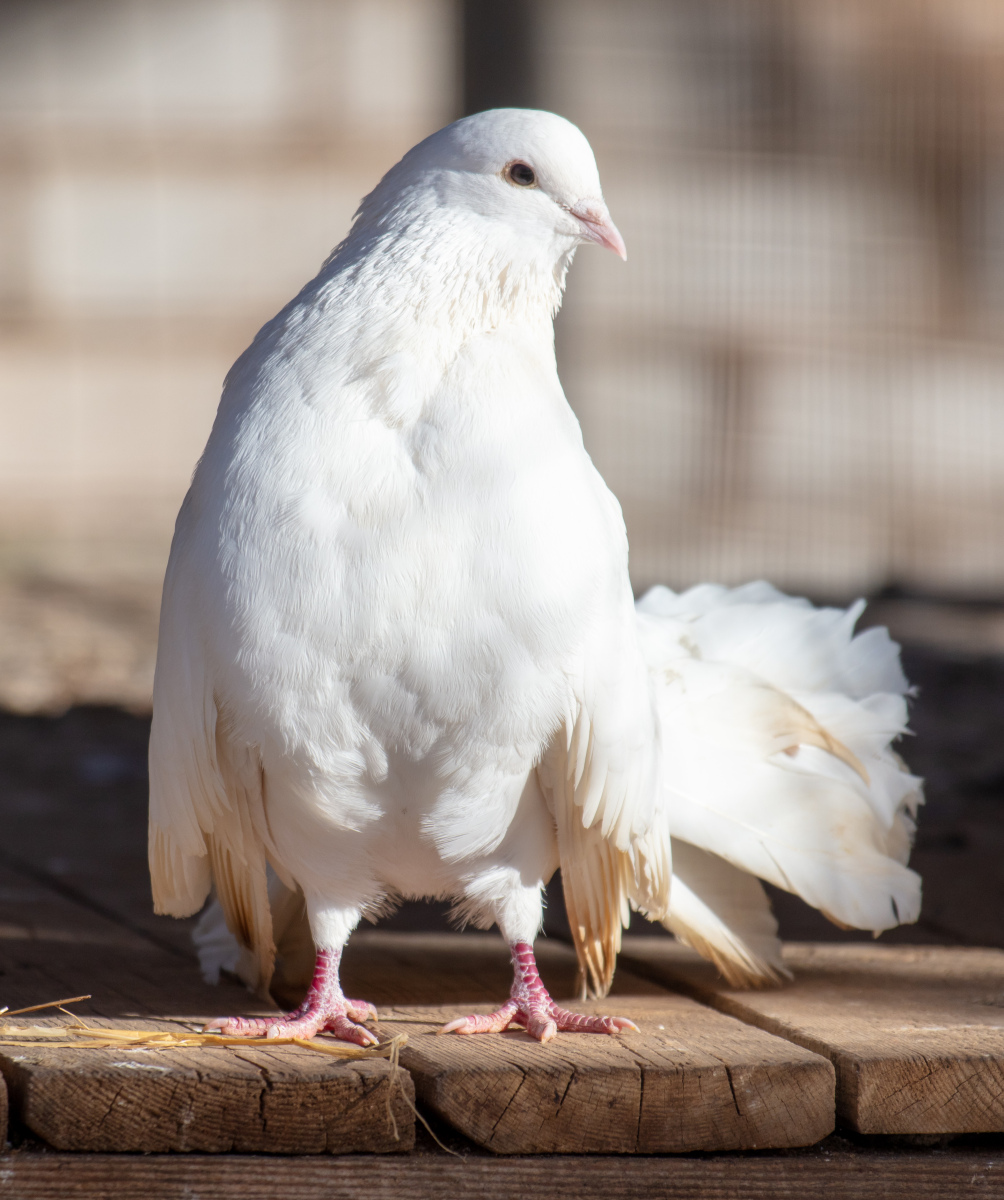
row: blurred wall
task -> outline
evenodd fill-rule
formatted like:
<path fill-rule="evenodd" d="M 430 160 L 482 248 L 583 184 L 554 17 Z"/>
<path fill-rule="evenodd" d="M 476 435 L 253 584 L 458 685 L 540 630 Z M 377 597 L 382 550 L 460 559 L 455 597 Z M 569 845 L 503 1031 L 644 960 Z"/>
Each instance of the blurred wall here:
<path fill-rule="evenodd" d="M 409 145 L 468 104 L 538 103 L 580 123 L 596 147 L 609 204 L 629 243 L 628 265 L 589 246 L 580 251 L 557 332 L 561 372 L 596 462 L 625 506 L 636 584 L 768 576 L 786 586 L 834 597 L 896 581 L 947 592 L 993 592 L 1004 586 L 1004 143 L 1004 4 L 988 0 L 515 0 L 10 0 L 0 7 L 0 546 L 103 540 L 150 544 L 157 569 L 177 506 L 210 424 L 226 369 L 256 330 L 312 273 L 345 230 L 357 200 Z"/>
<path fill-rule="evenodd" d="M 559 327 L 559 358 L 566 390 L 583 423 L 587 446 L 626 510 L 636 584 L 766 576 L 785 586 L 836 597 L 895 581 L 948 593 L 999 592 L 1004 579 L 1004 9 L 999 0 L 652 0 L 540 0 L 534 5 L 537 103 L 565 114 L 586 130 L 597 152 L 607 200 L 628 244 L 628 264 L 586 248 L 579 253 Z"/>
<path fill-rule="evenodd" d="M 50 539 L 165 539 L 207 434 L 226 370 L 260 325 L 306 281 L 345 232 L 359 199 L 409 146 L 455 116 L 457 84 L 454 5 L 445 0 L 10 0 L 0 7 L 0 538 L 9 543 Z"/>

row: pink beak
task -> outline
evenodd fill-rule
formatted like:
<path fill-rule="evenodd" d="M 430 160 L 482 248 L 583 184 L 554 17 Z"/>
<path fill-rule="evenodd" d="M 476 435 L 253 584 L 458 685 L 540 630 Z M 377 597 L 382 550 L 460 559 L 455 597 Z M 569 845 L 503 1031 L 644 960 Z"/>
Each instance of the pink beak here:
<path fill-rule="evenodd" d="M 611 219 L 605 205 L 596 201 L 583 203 L 571 209 L 570 213 L 579 221 L 583 238 L 603 245 L 615 252 L 622 260 L 626 261 L 626 248 L 623 238 Z"/>

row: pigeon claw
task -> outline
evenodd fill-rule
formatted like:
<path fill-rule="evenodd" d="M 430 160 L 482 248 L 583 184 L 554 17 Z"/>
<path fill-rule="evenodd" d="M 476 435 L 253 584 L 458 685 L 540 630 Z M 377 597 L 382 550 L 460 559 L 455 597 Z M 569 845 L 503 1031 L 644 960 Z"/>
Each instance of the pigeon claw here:
<path fill-rule="evenodd" d="M 516 1020 L 518 1011 L 517 1002 L 510 1000 L 498 1010 L 492 1014 L 471 1015 L 454 1019 L 441 1027 L 438 1033 L 443 1034 L 454 1032 L 461 1034 L 490 1033 L 504 1032 Z"/>
<path fill-rule="evenodd" d="M 378 1044 L 378 1038 L 360 1022 L 376 1019 L 376 1009 L 369 1002 L 346 1000 L 341 1003 L 327 1007 L 310 1003 L 295 1012 L 272 1018 L 250 1018 L 234 1017 L 213 1019 L 204 1026 L 204 1032 L 217 1032 L 224 1036 L 239 1037 L 254 1037 L 270 1039 L 295 1038 L 312 1039 L 322 1032 L 331 1032 L 337 1039 L 365 1047 Z"/>
<path fill-rule="evenodd" d="M 440 1028 L 439 1033 L 456 1033 L 464 1035 L 505 1031 L 512 1023 L 523 1027 L 530 1036 L 543 1043 L 555 1037 L 558 1032 L 580 1032 L 616 1035 L 626 1029 L 638 1031 L 638 1027 L 627 1018 L 576 1014 L 557 1005 L 551 997 L 540 978 L 531 943 L 518 941 L 509 945 L 515 976 L 509 1000 L 494 1013 L 457 1018 Z"/>
<path fill-rule="evenodd" d="M 575 1032 L 617 1035 L 624 1030 L 638 1031 L 638 1027 L 628 1018 L 576 1014 L 558 1006 L 549 996 L 546 1001 L 523 1005 L 511 1000 L 494 1013 L 483 1015 L 474 1015 L 458 1018 L 442 1026 L 440 1033 L 455 1033 L 466 1035 L 481 1033 L 503 1032 L 513 1024 L 523 1027 L 529 1035 L 544 1044 L 549 1041 L 559 1032 Z"/>

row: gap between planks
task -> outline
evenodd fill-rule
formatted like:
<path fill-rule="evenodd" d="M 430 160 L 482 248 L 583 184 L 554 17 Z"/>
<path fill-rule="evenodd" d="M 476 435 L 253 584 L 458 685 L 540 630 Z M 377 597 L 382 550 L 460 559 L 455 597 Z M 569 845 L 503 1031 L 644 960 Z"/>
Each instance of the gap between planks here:
<path fill-rule="evenodd" d="M 511 979 L 508 955 L 499 937 L 471 935 L 400 935 L 364 932 L 352 940 L 345 958 L 345 988 L 385 1008 L 408 998 L 445 1005 L 434 1016 L 400 1008 L 385 1032 L 413 1034 L 402 1058 L 403 1078 L 431 1108 L 476 1142 L 503 1153 L 682 1151 L 806 1145 L 816 1141 L 833 1127 L 833 1075 L 828 1062 L 622 970 L 615 1004 L 642 1024 L 642 1034 L 618 1038 L 568 1034 L 542 1047 L 518 1031 L 491 1038 L 436 1037 L 432 1030 L 443 1018 L 504 999 Z M 415 1133 L 403 1096 L 392 1099 L 402 1140 L 391 1143 L 386 1112 L 390 1082 L 385 1062 L 336 1064 L 305 1051 L 270 1052 L 252 1049 L 169 1051 L 144 1064 L 125 1051 L 20 1049 L 1 1060 L 18 1115 L 30 1130 L 58 1148 L 82 1150 L 266 1151 L 296 1153 L 361 1149 L 389 1151 L 408 1148 Z M 192 964 L 168 957 L 142 938 L 51 895 L 39 916 L 49 937 L 0 938 L 0 957 L 7 968 L 5 998 L 12 1007 L 78 991 L 91 991 L 95 998 L 80 1009 L 93 1020 L 157 1025 L 161 1018 L 264 1010 L 240 987 L 206 988 Z M 565 945 L 543 942 L 540 957 L 545 979 L 559 998 L 573 991 L 575 958 Z"/>

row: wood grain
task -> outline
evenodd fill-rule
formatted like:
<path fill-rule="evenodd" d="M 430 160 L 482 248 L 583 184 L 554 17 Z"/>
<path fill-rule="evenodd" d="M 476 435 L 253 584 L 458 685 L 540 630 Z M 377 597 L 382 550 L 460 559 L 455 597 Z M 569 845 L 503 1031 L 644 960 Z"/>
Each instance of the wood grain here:
<path fill-rule="evenodd" d="M 381 1060 L 341 1062 L 295 1047 L 264 1049 L 109 1050 L 39 1049 L 21 1047 L 0 1057 L 13 1102 L 25 1127 L 57 1149 L 81 1151 L 319 1153 L 388 1152 L 412 1149 L 414 1142 L 413 1117 L 401 1091 L 413 1100 L 413 1087 L 406 1072 L 400 1071 L 393 1087 L 388 1064 Z M 156 1027 L 156 1022 L 131 1022 L 133 1027 Z M 397 1139 L 388 1111 L 389 1105 L 396 1121 Z"/>
<path fill-rule="evenodd" d="M 437 1027 L 459 1013 L 490 1010 L 507 992 L 511 976 L 508 955 L 499 938 L 449 935 L 400 935 L 373 933 L 357 940 L 345 973 L 356 993 L 379 1004 L 382 1028 L 409 1033 L 402 1060 L 414 1079 L 418 1098 L 474 1142 L 498 1153 L 653 1153 L 802 1146 L 816 1142 L 833 1129 L 833 1072 L 827 1060 L 733 1020 L 681 996 L 669 994 L 627 971 L 618 971 L 616 993 L 603 1003 L 576 1003 L 568 999 L 575 980 L 575 956 L 569 947 L 546 941 L 537 946 L 541 973 L 554 995 L 578 1010 L 630 1016 L 642 1030 L 615 1037 L 562 1033 L 544 1047 L 520 1031 L 474 1037 L 436 1036 Z M 438 998 L 452 992 L 451 1004 L 422 1008 L 392 1003 L 396 997 L 411 997 L 425 989 Z"/>
<path fill-rule="evenodd" d="M 277 1200 L 515 1200 L 730 1200 L 943 1200 L 947 1197 L 1004 1200 L 1004 1155 L 999 1150 L 883 1151 L 827 1143 L 817 1151 L 677 1157 L 598 1158 L 594 1157 L 500 1158 L 470 1154 L 459 1160 L 443 1154 L 287 1158 L 281 1159 L 236 1155 L 211 1158 L 187 1156 L 126 1156 L 17 1153 L 0 1157 L 0 1195 L 15 1200 L 109 1200 Z"/>
<path fill-rule="evenodd" d="M 719 1010 L 830 1058 L 837 1073 L 837 1117 L 854 1131 L 871 1134 L 936 1134 L 1004 1131 L 1004 952 L 986 949 L 848 944 L 792 944 L 785 947 L 785 960 L 794 973 L 795 982 L 774 991 L 744 992 L 728 989 L 713 970 L 686 951 L 660 939 L 632 938 L 626 942 L 624 964 L 653 978 L 681 988 Z"/>
<path fill-rule="evenodd" d="M 58 1149 L 85 1151 L 173 1151 L 299 1153 L 408 1150 L 414 1143 L 413 1086 L 407 1073 L 382 1060 L 345 1062 L 294 1047 L 163 1050 L 59 1049 L 32 1046 L 0 1048 L 0 1065 L 14 1111 L 25 1128 Z M 233 982 L 210 988 L 202 981 L 194 961 L 163 951 L 147 939 L 9 870 L 0 870 L 0 997 L 11 1009 L 89 992 L 93 999 L 73 1007 L 90 1025 L 147 1028 L 200 1027 L 209 1017 L 236 1012 L 266 1014 L 272 1010 Z M 66 1023 L 45 1013 L 11 1020 L 19 1025 Z M 398 1138 L 388 1115 L 388 1102 L 397 1125 Z"/>

